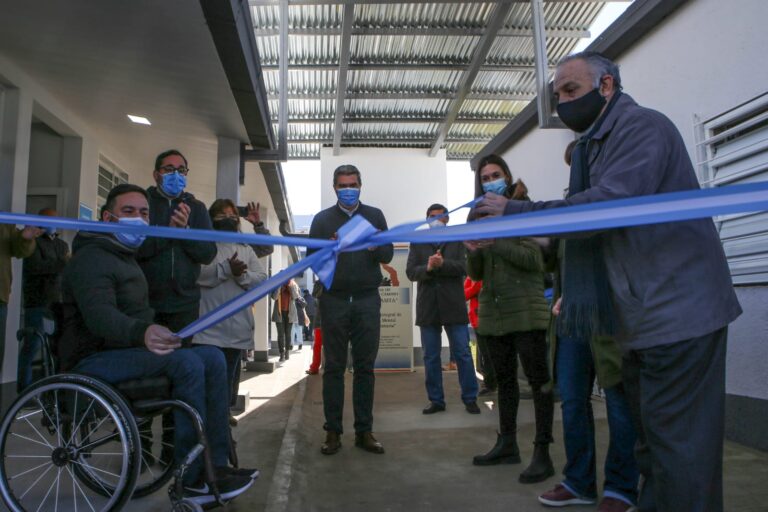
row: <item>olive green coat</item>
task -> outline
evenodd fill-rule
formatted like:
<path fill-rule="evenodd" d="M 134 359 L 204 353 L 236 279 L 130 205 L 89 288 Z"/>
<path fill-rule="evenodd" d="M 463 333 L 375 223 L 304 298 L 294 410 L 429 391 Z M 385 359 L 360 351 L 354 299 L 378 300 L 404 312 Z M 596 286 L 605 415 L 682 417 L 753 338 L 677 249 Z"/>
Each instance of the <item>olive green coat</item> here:
<path fill-rule="evenodd" d="M 604 336 L 595 336 L 589 341 L 598 382 L 603 389 L 608 389 L 622 382 L 622 358 L 619 346 L 614 337 Z M 555 272 L 553 295 L 553 305 L 562 295 L 560 268 L 564 252 L 564 245 L 560 239 L 556 253 L 557 257 L 548 262 L 548 270 Z M 548 332 L 550 374 L 555 383 L 557 379 L 555 364 L 558 346 L 557 327 L 557 317 L 552 316 L 551 322 Z"/>
<path fill-rule="evenodd" d="M 468 276 L 474 280 L 483 280 L 483 286 L 479 296 L 478 326 L 477 331 L 480 335 L 493 336 L 501 336 L 509 333 L 548 329 L 550 312 L 548 304 L 544 296 L 544 265 L 541 250 L 538 244 L 529 238 L 496 239 L 492 246 L 468 253 L 467 268 Z"/>

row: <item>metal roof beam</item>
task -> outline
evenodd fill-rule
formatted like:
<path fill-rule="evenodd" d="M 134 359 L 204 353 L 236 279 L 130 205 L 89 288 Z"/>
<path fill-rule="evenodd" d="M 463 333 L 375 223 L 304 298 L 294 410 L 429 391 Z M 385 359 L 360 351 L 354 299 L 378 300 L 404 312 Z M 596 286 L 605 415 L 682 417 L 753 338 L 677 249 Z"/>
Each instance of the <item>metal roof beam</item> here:
<path fill-rule="evenodd" d="M 342 32 L 340 44 L 340 59 L 338 69 L 336 98 L 335 99 L 335 116 L 333 146 L 333 154 L 338 155 L 340 151 L 340 147 L 342 136 L 346 89 L 347 87 L 347 78 L 351 41 L 351 32 L 354 21 L 354 3 L 345 4 L 344 10 Z"/>
<path fill-rule="evenodd" d="M 440 64 L 411 62 L 412 63 L 352 63 L 348 64 L 347 69 L 353 71 L 393 71 L 397 70 L 410 71 L 464 71 L 472 63 L 450 63 Z M 528 72 L 535 71 L 535 65 L 503 64 L 496 64 L 488 65 L 484 64 L 479 67 L 479 71 L 524 72 Z M 319 71 L 334 70 L 338 68 L 338 64 L 330 63 L 321 63 L 319 64 L 289 64 L 291 70 L 298 71 Z M 272 71 L 280 69 L 275 65 L 263 65 L 261 70 L 268 71 Z M 556 65 L 550 64 L 549 66 L 550 70 L 554 70 Z"/>
<path fill-rule="evenodd" d="M 418 138 L 372 138 L 346 139 L 342 142 L 344 146 L 375 144 L 395 144 L 399 145 L 414 144 L 421 144 L 427 147 L 434 141 L 433 137 L 427 138 L 422 137 Z M 311 138 L 313 137 L 300 137 L 298 138 L 289 138 L 288 143 L 291 144 L 333 144 L 333 139 L 325 137 Z M 464 138 L 449 139 L 444 142 L 447 144 L 484 144 L 491 140 L 493 136 L 486 137 Z"/>
<path fill-rule="evenodd" d="M 445 119 L 440 128 L 436 139 L 429 152 L 430 157 L 435 156 L 443 144 L 451 126 L 457 117 L 464 101 L 471 89 L 472 85 L 486 58 L 498 31 L 504 24 L 513 4 L 510 0 L 496 4 L 490 15 L 487 29 L 479 41 L 473 54 L 471 63 L 462 76 L 456 97 L 452 101 Z"/>
<path fill-rule="evenodd" d="M 416 36 L 464 36 L 471 37 L 481 36 L 486 29 L 478 27 L 353 27 L 352 35 Z M 341 35 L 341 28 L 335 27 L 320 28 L 316 27 L 298 27 L 289 29 L 289 35 L 304 36 L 336 36 Z M 546 29 L 549 37 L 562 38 L 587 38 L 591 35 L 588 30 L 574 29 L 567 29 L 551 27 Z M 504 28 L 499 30 L 496 37 L 520 37 L 531 38 L 533 33 L 533 27 L 528 28 Z M 267 37 L 280 35 L 280 28 L 264 28 L 254 27 L 254 32 L 257 37 Z"/>
<path fill-rule="evenodd" d="M 412 91 L 414 92 L 403 91 L 405 92 L 353 92 L 345 94 L 347 99 L 403 100 L 414 99 L 414 100 L 437 99 L 455 99 L 456 93 L 426 92 Z M 464 98 L 467 100 L 492 100 L 515 101 L 531 101 L 537 96 L 533 93 L 470 93 Z M 296 92 L 288 91 L 288 99 L 305 100 L 332 100 L 337 98 L 336 93 L 316 93 Z M 278 94 L 269 93 L 269 99 L 274 100 L 279 98 Z"/>
<path fill-rule="evenodd" d="M 452 4 L 463 3 L 473 4 L 488 3 L 488 0 L 436 0 L 433 2 L 426 2 L 423 0 L 289 0 L 289 5 L 293 6 L 324 5 L 345 5 L 390 4 L 411 4 L 434 3 Z M 271 6 L 278 5 L 280 0 L 249 0 L 249 6 Z M 597 0 L 544 0 L 548 3 L 592 3 Z M 633 0 L 601 0 L 605 3 L 626 3 Z M 526 3 L 530 0 L 510 0 L 511 3 Z"/>
<path fill-rule="evenodd" d="M 439 123 L 443 121 L 444 117 L 384 117 L 380 116 L 372 117 L 359 117 L 347 118 L 342 122 L 352 124 L 375 123 L 419 124 Z M 499 118 L 461 118 L 456 120 L 454 124 L 503 124 L 505 125 L 511 121 L 513 117 Z M 333 123 L 336 119 L 327 117 L 325 118 L 313 118 L 289 119 L 289 124 L 308 124 Z M 272 122 L 278 122 L 274 118 Z"/>
<path fill-rule="evenodd" d="M 287 137 L 288 109 L 288 55 L 289 51 L 288 46 L 288 0 L 281 0 L 280 7 L 280 25 L 281 33 L 279 39 L 279 82 L 280 86 L 278 136 L 278 152 L 282 158 L 280 160 L 287 160 L 287 145 L 286 141 Z"/>

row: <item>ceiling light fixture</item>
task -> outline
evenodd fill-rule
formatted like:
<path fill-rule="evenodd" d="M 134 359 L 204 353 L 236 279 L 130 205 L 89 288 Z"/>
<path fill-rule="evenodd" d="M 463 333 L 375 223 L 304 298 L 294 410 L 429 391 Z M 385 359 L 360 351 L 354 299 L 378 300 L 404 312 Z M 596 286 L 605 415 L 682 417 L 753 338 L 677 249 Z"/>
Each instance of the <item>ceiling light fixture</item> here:
<path fill-rule="evenodd" d="M 139 124 L 147 125 L 151 125 L 151 122 L 145 117 L 133 115 L 128 114 L 127 117 L 133 122 Z"/>

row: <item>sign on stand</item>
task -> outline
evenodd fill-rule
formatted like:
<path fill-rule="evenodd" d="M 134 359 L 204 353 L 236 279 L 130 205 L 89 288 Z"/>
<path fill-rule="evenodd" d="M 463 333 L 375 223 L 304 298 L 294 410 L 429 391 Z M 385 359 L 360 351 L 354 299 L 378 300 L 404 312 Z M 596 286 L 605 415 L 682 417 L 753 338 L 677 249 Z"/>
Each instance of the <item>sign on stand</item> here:
<path fill-rule="evenodd" d="M 383 282 L 379 289 L 382 302 L 381 307 L 381 328 L 379 350 L 375 366 L 376 371 L 413 371 L 413 321 L 412 314 L 413 284 L 406 276 L 405 272 L 408 254 L 408 244 L 396 244 L 393 259 L 388 265 L 382 265 Z"/>

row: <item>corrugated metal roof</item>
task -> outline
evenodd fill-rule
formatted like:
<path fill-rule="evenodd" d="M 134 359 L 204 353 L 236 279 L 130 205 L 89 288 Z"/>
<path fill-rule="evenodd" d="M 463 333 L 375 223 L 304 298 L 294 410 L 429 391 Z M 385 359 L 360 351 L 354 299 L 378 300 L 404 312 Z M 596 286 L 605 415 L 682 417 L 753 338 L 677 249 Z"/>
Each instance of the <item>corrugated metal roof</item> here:
<path fill-rule="evenodd" d="M 280 6 L 273 0 L 250 0 L 255 33 L 273 120 L 277 124 L 280 93 L 288 96 L 288 158 L 318 158 L 320 146 L 333 144 L 337 103 L 343 105 L 340 145 L 369 145 L 377 147 L 431 147 L 441 139 L 450 159 L 469 159 L 478 151 L 536 96 L 531 8 L 528 2 L 512 3 L 485 56 L 460 105 L 456 104 L 465 76 L 499 2 L 462 2 L 442 3 L 407 1 L 395 3 L 354 5 L 350 34 L 346 40 L 343 32 L 345 4 L 288 5 L 288 77 L 285 89 L 280 83 Z M 547 29 L 547 51 L 551 66 L 573 49 L 579 38 L 584 36 L 606 1 L 544 1 L 544 13 Z M 458 108 L 458 117 L 439 138 L 447 115 Z M 348 45 L 348 62 L 340 62 L 346 41 Z M 337 89 L 340 79 L 346 88 L 339 96 Z"/>

